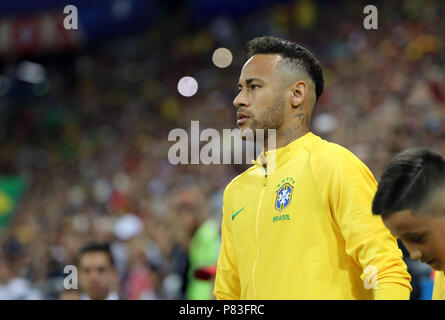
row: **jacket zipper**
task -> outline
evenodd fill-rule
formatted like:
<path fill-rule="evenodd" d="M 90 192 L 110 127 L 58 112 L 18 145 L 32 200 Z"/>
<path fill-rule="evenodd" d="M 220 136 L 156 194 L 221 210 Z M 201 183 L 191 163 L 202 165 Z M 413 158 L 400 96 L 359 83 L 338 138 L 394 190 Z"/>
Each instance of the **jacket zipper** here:
<path fill-rule="evenodd" d="M 264 185 L 265 187 L 267 183 L 267 165 L 265 165 L 267 164 L 263 165 L 264 170 L 265 170 Z"/>
<path fill-rule="evenodd" d="M 264 171 L 265 169 L 265 174 L 263 182 L 264 187 L 263 188 L 261 192 L 259 203 L 256 215 L 256 248 L 257 246 L 256 258 L 254 262 L 252 276 L 252 284 L 254 297 L 255 301 L 257 298 L 255 282 L 255 275 L 256 267 L 259 257 L 259 230 L 258 232 L 259 226 L 259 216 L 265 190 L 265 189 L 267 182 L 267 165 L 263 165 Z"/>

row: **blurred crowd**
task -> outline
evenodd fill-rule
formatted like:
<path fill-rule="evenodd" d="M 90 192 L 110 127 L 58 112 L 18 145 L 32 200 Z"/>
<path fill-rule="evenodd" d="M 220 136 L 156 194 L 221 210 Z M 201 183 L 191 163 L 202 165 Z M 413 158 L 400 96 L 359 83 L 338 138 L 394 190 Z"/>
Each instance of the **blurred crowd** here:
<path fill-rule="evenodd" d="M 18 89 L 0 96 L 0 175 L 18 174 L 26 178 L 27 189 L 9 226 L 0 232 L 0 299 L 59 299 L 63 292 L 64 266 L 77 264 L 79 249 L 90 240 L 110 243 L 119 277 L 118 290 L 122 299 L 178 299 L 211 298 L 211 285 L 198 292 L 192 290 L 195 269 L 215 264 L 219 250 L 218 237 L 224 187 L 250 165 L 171 165 L 167 159 L 168 149 L 174 143 L 167 140 L 169 131 L 175 128 L 189 129 L 191 120 L 200 120 L 200 128 L 231 129 L 236 127 L 236 111 L 232 104 L 236 91 L 240 69 L 245 60 L 244 43 L 257 35 L 272 35 L 296 41 L 314 52 L 324 65 L 326 88 L 316 107 L 312 121 L 313 131 L 324 138 L 349 148 L 367 165 L 378 179 L 384 167 L 395 153 L 409 147 L 424 145 L 445 153 L 445 76 L 442 69 L 445 64 L 445 3 L 441 1 L 408 1 L 379 4 L 379 30 L 363 29 L 363 7 L 355 1 L 337 3 L 297 0 L 265 8 L 237 18 L 221 17 L 202 23 L 188 19 L 187 12 L 172 12 L 170 20 L 158 24 L 138 34 L 90 45 L 82 49 L 32 58 L 46 68 L 46 78 L 37 84 L 17 84 Z M 193 97 L 182 97 L 177 91 L 177 80 L 186 75 L 194 76 L 200 86 Z M 234 57 L 233 63 L 224 70 L 212 64 L 212 53 L 218 46 L 230 49 Z M 429 269 L 406 259 L 416 281 L 429 273 Z M 8 77 L 14 73 L 19 61 L 2 61 L 0 72 Z M 420 284 L 415 283 L 414 298 L 420 298 Z M 193 239 L 198 235 L 206 240 Z"/>

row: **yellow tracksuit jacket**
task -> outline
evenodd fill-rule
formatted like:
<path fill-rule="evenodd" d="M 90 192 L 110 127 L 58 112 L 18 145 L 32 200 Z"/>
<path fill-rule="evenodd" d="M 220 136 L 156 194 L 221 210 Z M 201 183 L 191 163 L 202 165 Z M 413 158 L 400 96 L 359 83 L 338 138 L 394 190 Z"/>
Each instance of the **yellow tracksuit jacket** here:
<path fill-rule="evenodd" d="M 435 274 L 434 285 L 432 299 L 435 300 L 445 300 L 445 276 L 443 271 L 437 271 L 436 269 Z"/>
<path fill-rule="evenodd" d="M 329 143 L 310 132 L 286 146 L 261 154 L 253 166 L 232 180 L 225 190 L 223 202 L 222 241 L 218 262 L 214 293 L 217 299 L 410 299 L 410 277 L 395 239 L 384 225 L 380 216 L 372 216 L 371 207 L 377 184 L 368 168 L 348 150 L 334 143 Z"/>

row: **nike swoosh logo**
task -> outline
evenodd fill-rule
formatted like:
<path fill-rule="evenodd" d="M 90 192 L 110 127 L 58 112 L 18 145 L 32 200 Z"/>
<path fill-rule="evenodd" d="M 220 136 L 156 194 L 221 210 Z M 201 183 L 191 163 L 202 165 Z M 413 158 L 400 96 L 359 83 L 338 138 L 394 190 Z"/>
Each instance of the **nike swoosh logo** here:
<path fill-rule="evenodd" d="M 234 214 L 232 216 L 232 220 L 234 220 L 234 219 L 240 212 L 244 210 L 247 206 L 244 207 L 239 210 Z"/>

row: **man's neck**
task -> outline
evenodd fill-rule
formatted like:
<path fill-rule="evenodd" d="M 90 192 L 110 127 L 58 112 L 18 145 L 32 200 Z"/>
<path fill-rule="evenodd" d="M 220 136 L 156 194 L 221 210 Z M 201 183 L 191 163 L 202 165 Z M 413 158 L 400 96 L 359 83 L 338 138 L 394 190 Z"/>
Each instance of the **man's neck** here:
<path fill-rule="evenodd" d="M 286 146 L 292 142 L 308 133 L 310 131 L 309 129 L 305 127 L 295 126 L 296 127 L 291 127 L 281 133 L 277 131 L 276 135 L 276 141 L 275 145 L 268 142 L 270 138 L 274 139 L 275 137 L 271 137 L 265 138 L 264 145 L 264 153 L 276 149 L 281 148 Z"/>

